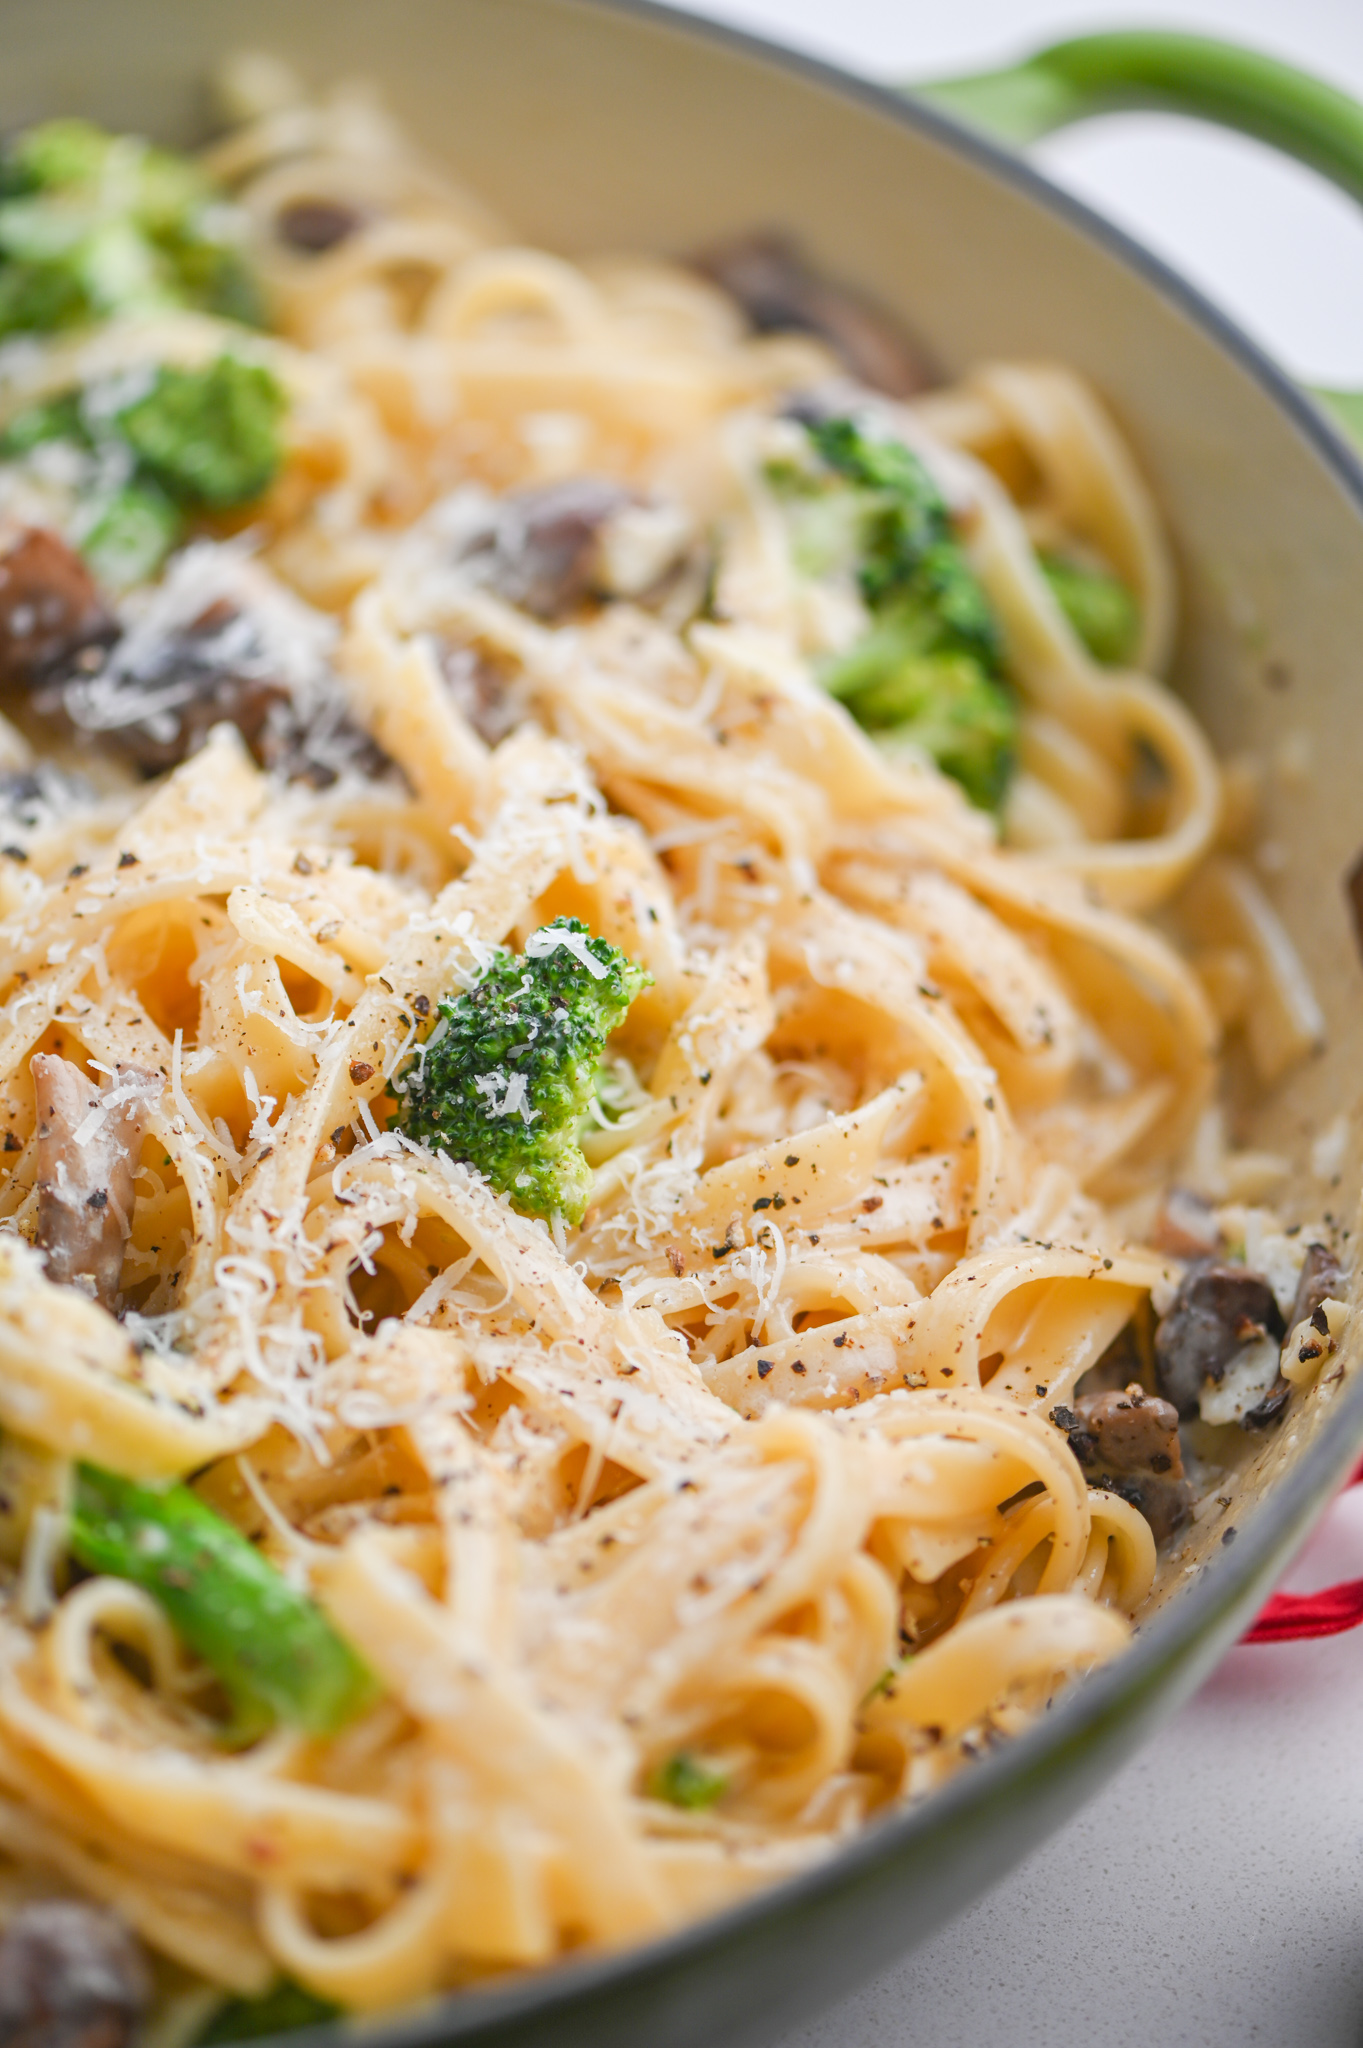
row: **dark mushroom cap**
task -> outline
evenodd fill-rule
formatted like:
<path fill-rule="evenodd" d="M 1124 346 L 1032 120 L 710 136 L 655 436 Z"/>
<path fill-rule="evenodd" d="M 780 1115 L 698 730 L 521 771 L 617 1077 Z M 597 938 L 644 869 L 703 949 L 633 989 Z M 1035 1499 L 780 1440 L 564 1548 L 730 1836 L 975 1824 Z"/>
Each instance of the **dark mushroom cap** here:
<path fill-rule="evenodd" d="M 27 527 L 0 559 L 0 685 L 32 688 L 64 670 L 70 670 L 87 650 L 107 647 L 118 637 L 118 624 L 85 563 L 56 533 L 42 527 Z"/>
<path fill-rule="evenodd" d="M 1243 1345 L 1267 1334 L 1281 1340 L 1284 1334 L 1284 1321 L 1269 1283 L 1263 1276 L 1246 1268 L 1207 1260 L 1191 1265 L 1167 1314 L 1160 1320 L 1155 1339 L 1156 1374 L 1161 1391 L 1184 1420 L 1196 1413 L 1204 1383 L 1220 1381 L 1230 1360 Z"/>
<path fill-rule="evenodd" d="M 0 2043 L 6 2048 L 131 2048 L 150 2001 L 150 1980 L 135 1938 L 111 1911 L 76 1901 L 50 1900 L 23 1906 L 0 1935 Z"/>

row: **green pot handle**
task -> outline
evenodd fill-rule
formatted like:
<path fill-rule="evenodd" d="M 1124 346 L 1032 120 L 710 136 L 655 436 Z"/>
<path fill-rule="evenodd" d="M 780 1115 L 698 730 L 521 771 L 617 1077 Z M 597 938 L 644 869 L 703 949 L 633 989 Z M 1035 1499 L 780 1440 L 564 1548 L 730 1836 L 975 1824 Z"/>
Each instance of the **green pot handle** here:
<path fill-rule="evenodd" d="M 1267 55 L 1212 38 L 1158 30 L 1099 33 L 1054 44 L 1008 68 L 913 85 L 909 90 L 933 106 L 1003 142 L 1025 147 L 1059 128 L 1098 115 L 1125 110 L 1171 111 L 1207 120 L 1252 135 L 1317 170 L 1363 204 L 1363 105 L 1319 78 Z M 1317 389 L 1312 394 L 1356 443 L 1363 446 L 1363 394 Z"/>

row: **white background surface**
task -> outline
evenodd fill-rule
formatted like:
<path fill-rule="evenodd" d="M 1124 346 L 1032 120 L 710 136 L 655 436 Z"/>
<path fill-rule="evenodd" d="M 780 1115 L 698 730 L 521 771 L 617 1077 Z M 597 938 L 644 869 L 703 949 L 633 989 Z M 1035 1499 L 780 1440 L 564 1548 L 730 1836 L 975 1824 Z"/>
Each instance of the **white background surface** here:
<path fill-rule="evenodd" d="M 1183 1714 L 1077 1818 L 964 1916 L 831 2014 L 787 2038 L 790 2048 L 1363 2048 L 1363 1631 L 1315 1643 L 1237 1649 Z M 1288 367 L 1316 381 L 1363 387 L 1363 210 L 1257 145 L 1161 117 L 1129 117 L 1053 139 L 1039 155 L 1049 172 L 1138 234 L 1199 282 Z M 879 77 L 905 80 L 995 65 L 1045 40 L 1098 27 L 1164 24 L 1241 37 L 1319 71 L 1363 96 L 1363 0 L 983 0 L 704 0 L 701 11 Z M 1363 1487 L 1337 1505 L 1288 1583 L 1303 1589 L 1363 1574 Z"/>

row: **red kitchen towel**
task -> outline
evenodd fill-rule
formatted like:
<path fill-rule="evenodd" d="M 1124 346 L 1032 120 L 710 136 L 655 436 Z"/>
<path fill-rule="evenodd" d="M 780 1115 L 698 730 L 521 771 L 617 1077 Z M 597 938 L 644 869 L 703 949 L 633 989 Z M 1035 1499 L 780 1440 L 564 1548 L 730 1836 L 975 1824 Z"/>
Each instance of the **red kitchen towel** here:
<path fill-rule="evenodd" d="M 1341 1582 L 1315 1593 L 1303 1595 L 1281 1593 L 1273 1595 L 1242 1640 L 1246 1643 L 1282 1642 L 1338 1634 L 1363 1623 L 1363 1579 Z M 1363 1463 L 1358 1465 L 1347 1484 L 1363 1484 Z"/>

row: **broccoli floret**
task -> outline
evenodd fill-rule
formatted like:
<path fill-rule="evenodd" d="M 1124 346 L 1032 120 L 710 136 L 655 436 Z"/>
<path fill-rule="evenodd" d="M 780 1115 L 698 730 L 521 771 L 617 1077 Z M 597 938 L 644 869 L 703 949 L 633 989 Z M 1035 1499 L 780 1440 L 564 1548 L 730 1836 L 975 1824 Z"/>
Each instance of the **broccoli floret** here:
<path fill-rule="evenodd" d="M 196 2048 L 215 2048 L 215 2044 L 223 2044 L 254 2040 L 317 2026 L 341 2016 L 341 2008 L 310 1993 L 286 1979 L 258 1999 L 233 1999 L 221 2007 L 197 2038 Z"/>
<path fill-rule="evenodd" d="M 561 917 L 533 934 L 522 957 L 503 947 L 474 988 L 439 1006 L 441 1023 L 399 1081 L 398 1127 L 415 1140 L 474 1167 L 523 1212 L 580 1222 L 588 1200 L 592 1174 L 576 1140 L 607 1040 L 651 976 L 578 919 Z"/>
<path fill-rule="evenodd" d="M 201 369 L 161 368 L 149 393 L 114 416 L 114 429 L 133 451 L 141 466 L 172 496 L 191 507 L 220 509 L 251 502 L 267 489 L 279 467 L 282 451 L 280 428 L 286 400 L 277 380 L 265 368 L 225 355 Z"/>
<path fill-rule="evenodd" d="M 713 1805 L 724 1795 L 729 1785 L 728 1774 L 689 1752 L 680 1751 L 667 1758 L 651 1775 L 646 1788 L 652 1797 L 687 1810 L 702 1811 Z"/>
<path fill-rule="evenodd" d="M 1072 627 L 1095 660 L 1106 666 L 1123 666 L 1133 658 L 1139 635 L 1140 619 L 1136 601 L 1127 586 L 1111 574 L 1085 566 L 1051 553 L 1042 553 L 1038 559 L 1045 578 Z"/>
<path fill-rule="evenodd" d="M 909 741 L 925 751 L 982 808 L 997 808 L 1006 792 L 1016 758 L 1017 707 L 1003 675 L 1000 635 L 992 611 L 956 537 L 946 503 L 920 459 L 898 441 L 876 439 L 849 417 L 805 420 L 807 435 L 827 474 L 813 481 L 813 502 L 800 508 L 805 535 L 832 544 L 851 533 L 858 581 L 873 622 L 853 648 L 822 665 L 820 680 L 860 723 L 891 747 Z"/>
<path fill-rule="evenodd" d="M 82 120 L 56 120 L 22 132 L 0 154 L 0 334 L 65 328 L 112 314 L 190 306 L 259 324 L 260 298 L 233 237 L 232 216 L 201 172 L 189 160 L 133 137 L 112 135 Z"/>
<path fill-rule="evenodd" d="M 120 380 L 57 395 L 17 415 L 0 437 L 0 460 L 22 459 L 43 443 L 64 441 L 98 459 L 85 500 L 79 547 L 99 579 L 114 589 L 124 589 L 151 576 L 184 535 L 189 515 L 251 503 L 271 485 L 283 458 L 282 421 L 287 399 L 269 370 L 225 355 L 193 370 L 163 365 L 142 390 L 120 390 Z"/>
<path fill-rule="evenodd" d="M 1005 795 L 1015 756 L 1017 712 L 1013 695 L 968 653 L 922 650 L 914 620 L 894 618 L 873 627 L 848 654 L 830 666 L 823 679 L 830 692 L 849 705 L 861 725 L 886 741 L 892 753 L 897 741 L 911 740 L 962 786 L 973 805 L 996 810 Z"/>

